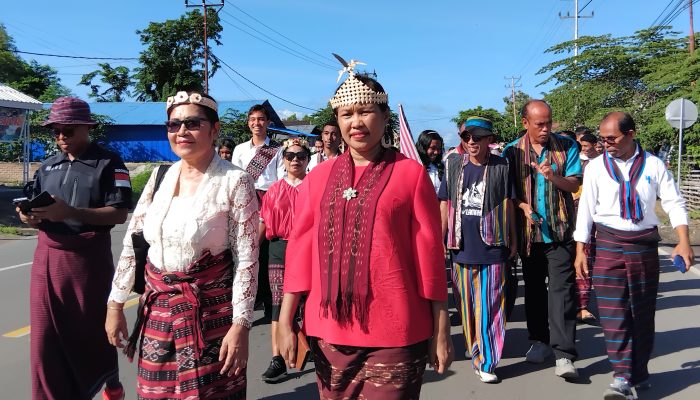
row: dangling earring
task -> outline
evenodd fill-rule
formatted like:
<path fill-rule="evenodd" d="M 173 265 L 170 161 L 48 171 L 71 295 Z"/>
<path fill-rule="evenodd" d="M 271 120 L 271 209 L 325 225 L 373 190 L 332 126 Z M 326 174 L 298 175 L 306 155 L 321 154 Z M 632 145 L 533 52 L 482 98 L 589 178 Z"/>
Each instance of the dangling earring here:
<path fill-rule="evenodd" d="M 383 135 L 381 141 L 381 146 L 384 148 L 391 148 L 392 146 L 392 144 L 389 138 L 385 135 Z"/>

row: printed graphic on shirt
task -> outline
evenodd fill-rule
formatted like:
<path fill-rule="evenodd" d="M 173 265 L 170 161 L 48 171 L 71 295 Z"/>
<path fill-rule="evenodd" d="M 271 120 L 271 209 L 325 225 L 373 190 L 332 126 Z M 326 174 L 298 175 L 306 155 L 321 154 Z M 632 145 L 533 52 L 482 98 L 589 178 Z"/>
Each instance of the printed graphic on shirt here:
<path fill-rule="evenodd" d="M 130 180 L 129 171 L 125 169 L 115 169 L 115 186 L 118 187 L 122 187 L 131 188 Z"/>
<path fill-rule="evenodd" d="M 462 197 L 462 216 L 474 216 L 481 217 L 481 207 L 484 189 L 484 182 L 482 179 L 479 183 L 474 183 L 465 189 L 464 193 Z"/>

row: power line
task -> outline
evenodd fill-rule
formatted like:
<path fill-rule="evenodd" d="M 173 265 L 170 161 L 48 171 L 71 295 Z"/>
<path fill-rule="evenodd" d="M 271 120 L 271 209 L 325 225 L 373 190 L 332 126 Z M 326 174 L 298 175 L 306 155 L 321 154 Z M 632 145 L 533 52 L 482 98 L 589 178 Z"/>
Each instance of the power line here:
<path fill-rule="evenodd" d="M 284 38 L 300 47 L 317 55 L 323 59 L 328 60 L 333 60 L 327 55 L 323 55 L 307 47 L 288 37 L 271 27 L 267 25 L 258 19 L 243 10 L 234 4 L 230 5 L 240 12 L 244 14 L 266 28 Z"/>
<path fill-rule="evenodd" d="M 577 12 L 581 13 L 592 1 L 593 0 L 590 0 Z"/>
<path fill-rule="evenodd" d="M 99 57 L 77 56 L 64 55 L 56 54 L 44 53 L 21 51 L 19 50 L 5 49 L 0 50 L 15 53 L 31 55 L 53 57 L 64 58 L 77 59 L 100 60 L 139 60 L 138 58 L 122 57 Z"/>
<path fill-rule="evenodd" d="M 212 55 L 216 60 L 220 62 L 234 73 L 242 78 L 252 85 L 266 93 L 282 101 L 295 106 L 309 110 L 314 111 L 318 111 L 318 109 L 308 107 L 300 105 L 291 101 L 281 97 L 263 88 L 249 79 L 227 64 L 226 62 L 219 58 Z"/>
<path fill-rule="evenodd" d="M 240 85 L 226 70 L 227 69 L 222 68 L 221 70 L 234 84 L 244 95 L 247 95 L 249 100 L 253 99 L 255 97 L 254 96 Z"/>
<path fill-rule="evenodd" d="M 327 64 L 325 56 L 320 58 L 324 61 L 319 61 L 315 60 L 308 56 L 294 49 L 261 31 L 252 26 L 239 18 L 224 10 L 223 13 L 233 18 L 253 31 L 276 43 L 292 52 L 301 56 L 308 60 L 313 62 L 322 64 L 328 67 L 334 69 L 338 69 L 333 65 Z M 316 54 L 316 53 L 310 50 L 312 53 Z M 232 23 L 226 22 L 230 24 Z"/>
<path fill-rule="evenodd" d="M 227 24 L 233 28 L 242 32 L 251 37 L 269 45 L 277 49 L 293 56 L 300 59 L 321 67 L 333 70 L 338 69 L 309 58 L 308 57 L 298 53 L 291 49 L 287 49 L 257 36 L 245 30 L 222 18 L 220 18 L 220 22 L 221 21 Z"/>

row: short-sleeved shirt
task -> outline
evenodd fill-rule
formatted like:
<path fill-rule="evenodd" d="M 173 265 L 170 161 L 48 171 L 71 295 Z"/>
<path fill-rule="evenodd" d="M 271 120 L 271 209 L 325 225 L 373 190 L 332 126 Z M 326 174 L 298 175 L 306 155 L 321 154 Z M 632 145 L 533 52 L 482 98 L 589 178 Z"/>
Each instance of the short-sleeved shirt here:
<path fill-rule="evenodd" d="M 132 204 L 132 192 L 128 170 L 119 156 L 95 143 L 91 143 L 85 152 L 79 157 L 71 161 L 66 153 L 59 153 L 45 160 L 35 175 L 34 195 L 46 191 L 53 196 L 61 199 L 71 206 L 78 208 L 99 208 L 110 206 L 117 208 L 130 208 Z M 38 228 L 46 232 L 65 234 L 77 234 L 85 232 L 108 232 L 114 225 L 91 225 L 72 220 L 60 222 L 42 221 Z"/>
<path fill-rule="evenodd" d="M 582 170 L 578 147 L 573 139 L 559 134 L 558 136 L 567 153 L 564 173 L 562 174 L 564 177 L 577 176 L 582 176 Z M 547 208 L 545 202 L 545 188 L 546 180 L 543 175 L 539 173 L 535 175 L 535 183 L 533 193 L 533 199 L 530 199 L 532 203 L 536 205 L 535 209 L 541 217 L 547 220 Z M 530 146 L 530 159 L 535 160 L 539 165 L 547 158 L 550 142 L 548 141 L 543 147 L 539 156 L 535 153 L 534 149 Z M 541 226 L 542 239 L 544 243 L 552 243 L 553 239 L 548 224 L 544 223 Z M 509 152 L 509 148 L 515 145 L 519 139 L 508 144 L 504 150 L 503 154 L 507 156 Z M 556 172 L 557 165 L 553 163 L 551 168 Z M 507 157 L 511 162 L 513 158 Z M 571 216 L 573 222 L 574 215 Z"/>
<path fill-rule="evenodd" d="M 482 208 L 485 185 L 483 178 L 486 166 L 469 163 L 464 166 L 463 192 L 461 198 L 462 204 L 461 211 L 462 243 L 460 243 L 460 250 L 452 250 L 452 262 L 466 264 L 491 264 L 502 263 L 508 259 L 509 251 L 506 246 L 489 246 L 484 243 L 481 237 L 480 226 L 482 215 Z M 442 201 L 448 200 L 446 180 L 443 180 L 438 193 L 438 198 Z"/>

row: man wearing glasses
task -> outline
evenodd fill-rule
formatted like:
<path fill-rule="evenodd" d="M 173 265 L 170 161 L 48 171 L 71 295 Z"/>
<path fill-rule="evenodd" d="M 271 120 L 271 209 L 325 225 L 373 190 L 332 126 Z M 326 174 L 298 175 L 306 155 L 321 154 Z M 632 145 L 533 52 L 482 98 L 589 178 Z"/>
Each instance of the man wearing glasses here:
<path fill-rule="evenodd" d="M 554 352 L 556 359 L 555 375 L 568 379 L 577 378 L 578 374 L 573 362 L 577 356 L 575 345 L 576 321 L 577 310 L 574 291 L 575 277 L 573 262 L 575 247 L 572 238 L 575 212 L 572 194 L 578 190 L 582 173 L 578 148 L 575 141 L 565 136 L 552 133 L 552 115 L 550 106 L 544 100 L 529 100 L 523 107 L 521 115 L 526 134 L 507 145 L 503 154 L 509 161 L 515 187 L 521 257 L 525 287 L 525 303 L 527 326 L 532 345 L 526 355 L 526 361 L 534 363 L 542 363 Z"/>
<path fill-rule="evenodd" d="M 129 173 L 119 156 L 90 141 L 89 128 L 97 123 L 91 119 L 89 105 L 80 99 L 69 97 L 60 97 L 52 104 L 48 120 L 42 124 L 51 129 L 61 152 L 45 160 L 35 176 L 34 195 L 46 192 L 53 197 L 53 204 L 22 211 L 17 208 L 21 221 L 39 229 L 38 242 L 32 266 L 30 294 L 32 399 L 45 398 L 68 399 L 93 398 L 106 382 L 103 399 L 123 399 L 124 391 L 119 380 L 116 348 L 109 344 L 104 329 L 106 313 L 105 305 L 114 272 L 110 233 L 113 226 L 125 222 L 132 203 Z"/>
<path fill-rule="evenodd" d="M 635 139 L 636 127 L 630 113 L 614 112 L 606 115 L 600 125 L 600 137 L 603 141 L 606 151 L 588 164 L 584 178 L 582 196 L 580 200 L 574 237 L 578 243 L 575 264 L 577 275 L 582 278 L 592 277 L 600 312 L 600 322 L 604 332 L 607 353 L 613 368 L 613 382 L 604 394 L 606 400 L 632 398 L 631 385 L 641 389 L 648 387 L 647 380 L 649 376 L 647 365 L 652 352 L 654 336 L 654 319 L 659 277 L 658 243 L 660 239 L 657 228 L 659 220 L 655 212 L 656 199 L 660 197 L 662 205 L 678 235 L 679 241 L 671 257 L 681 256 L 683 273 L 694 263 L 694 254 L 689 242 L 687 213 L 684 201 L 663 161 L 643 150 Z M 593 225 L 596 229 L 595 262 L 590 266 L 583 247 L 588 243 Z"/>
<path fill-rule="evenodd" d="M 495 369 L 501 357 L 505 335 L 505 287 L 507 262 L 517 255 L 517 248 L 511 183 L 508 163 L 506 159 L 490 153 L 490 145 L 493 141 L 494 135 L 491 121 L 478 117 L 471 117 L 464 123 L 460 132 L 462 153 L 451 153 L 446 160 L 445 175 L 438 192 L 444 237 L 447 233 L 447 247 L 451 252 L 453 279 L 459 289 L 461 314 L 468 358 L 472 359 L 473 367 L 482 382 L 495 384 L 498 380 Z"/>
<path fill-rule="evenodd" d="M 250 108 L 248 115 L 248 126 L 252 136 L 250 140 L 236 146 L 233 152 L 231 163 L 245 170 L 251 175 L 258 195 L 259 203 L 262 204 L 262 198 L 271 185 L 286 175 L 283 159 L 283 150 L 280 144 L 270 139 L 267 134 L 270 118 L 269 111 L 260 103 Z M 268 261 L 267 257 L 269 240 L 261 240 L 260 245 L 260 251 L 258 281 L 258 290 L 256 298 L 256 308 L 264 305 L 265 317 L 272 317 L 272 294 L 270 289 L 268 273 Z"/>

